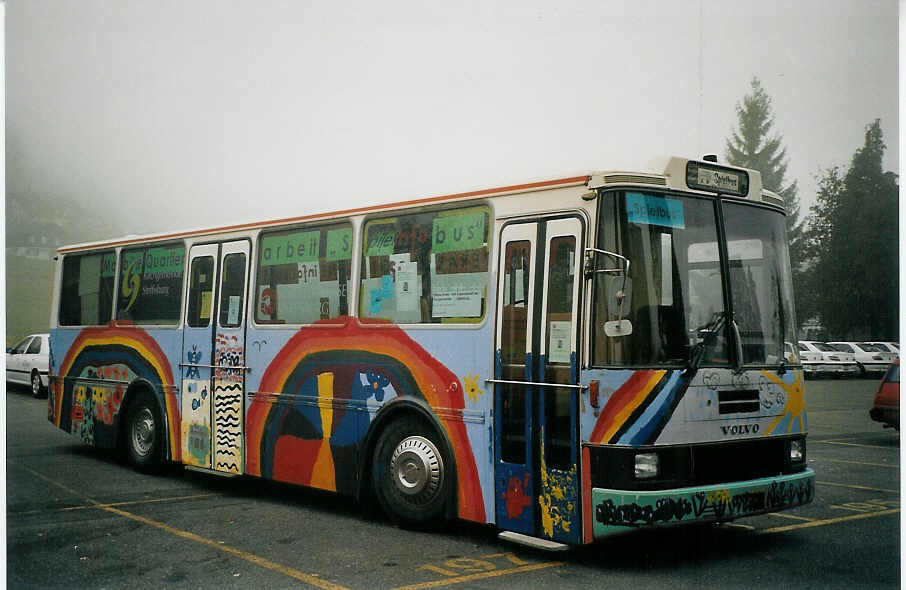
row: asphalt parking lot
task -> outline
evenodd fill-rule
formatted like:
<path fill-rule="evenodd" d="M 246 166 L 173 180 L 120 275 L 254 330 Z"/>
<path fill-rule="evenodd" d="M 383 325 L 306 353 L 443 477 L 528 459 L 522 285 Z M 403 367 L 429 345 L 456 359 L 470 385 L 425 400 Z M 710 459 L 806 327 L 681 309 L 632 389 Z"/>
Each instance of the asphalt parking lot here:
<path fill-rule="evenodd" d="M 817 493 L 814 503 L 785 513 L 768 514 L 720 526 L 679 527 L 633 533 L 563 553 L 536 552 L 498 540 L 493 528 L 457 523 L 434 533 L 404 531 L 346 498 L 248 479 L 224 479 L 174 468 L 159 476 L 141 475 L 109 455 L 87 448 L 46 421 L 46 401 L 31 399 L 27 390 L 10 387 L 7 392 L 7 585 L 11 588 L 318 588 L 358 590 L 377 588 L 616 588 L 787 587 L 806 588 L 900 587 L 900 434 L 871 421 L 867 412 L 878 380 L 872 379 L 807 381 L 809 465 L 817 472 Z"/>

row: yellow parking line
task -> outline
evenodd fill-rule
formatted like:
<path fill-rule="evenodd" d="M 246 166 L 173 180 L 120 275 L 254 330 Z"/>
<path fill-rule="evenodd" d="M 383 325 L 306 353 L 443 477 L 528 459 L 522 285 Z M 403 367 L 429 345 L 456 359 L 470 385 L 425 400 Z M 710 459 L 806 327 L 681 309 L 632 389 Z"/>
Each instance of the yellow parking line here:
<path fill-rule="evenodd" d="M 730 522 L 728 523 L 724 523 L 724 526 L 728 527 L 737 528 L 748 530 L 753 530 L 756 528 L 755 527 L 748 525 L 741 524 L 737 523 Z"/>
<path fill-rule="evenodd" d="M 195 542 L 229 554 L 252 563 L 325 590 L 350 590 L 344 587 L 322 579 L 315 574 L 309 574 L 281 565 L 258 556 L 195 534 L 190 532 L 181 530 L 163 523 L 116 508 L 108 504 L 103 504 L 69 487 L 23 465 L 17 465 L 35 476 L 51 484 L 83 499 L 94 507 L 159 529 L 181 538 Z"/>
<path fill-rule="evenodd" d="M 344 587 L 319 578 L 317 575 L 305 573 L 276 563 L 255 555 L 227 545 L 208 539 L 187 531 L 180 530 L 160 522 L 115 508 L 107 506 L 99 506 L 101 509 L 141 523 L 149 525 L 179 537 L 199 543 L 218 550 L 295 579 L 325 590 L 349 590 Z"/>
<path fill-rule="evenodd" d="M 804 517 L 796 515 L 783 513 L 767 513 L 772 516 L 790 519 L 811 522 L 816 520 L 816 519 Z"/>
<path fill-rule="evenodd" d="M 187 500 L 218 496 L 221 494 L 211 493 L 180 496 L 172 497 L 119 502 L 103 504 L 71 507 L 61 509 L 62 511 L 75 510 L 90 508 L 101 508 L 153 503 Z"/>
<path fill-rule="evenodd" d="M 887 493 L 893 493 L 900 494 L 899 490 L 875 488 L 873 487 L 850 484 L 846 484 L 823 481 L 816 482 L 816 486 L 828 486 L 871 491 L 875 491 Z"/>
<path fill-rule="evenodd" d="M 188 500 L 203 498 L 220 496 L 221 494 L 211 493 L 183 496 L 127 501 L 96 505 L 92 504 L 65 507 L 61 508 L 32 510 L 13 513 L 8 514 L 12 517 L 36 514 L 45 514 L 49 512 L 63 512 L 96 509 L 103 506 L 122 506 L 164 502 Z"/>
<path fill-rule="evenodd" d="M 895 509 L 885 510 L 869 513 L 864 513 L 822 520 L 816 520 L 799 524 L 776 527 L 759 530 L 757 534 L 768 534 L 784 532 L 794 530 L 829 525 L 849 521 L 888 515 L 900 512 L 899 508 Z"/>
<path fill-rule="evenodd" d="M 451 578 L 442 579 L 434 581 L 403 586 L 392 589 L 395 590 L 417 590 L 429 588 L 436 588 L 450 585 L 470 582 L 478 580 L 491 578 L 560 566 L 564 565 L 564 562 L 544 562 L 535 564 L 499 570 L 494 570 Z"/>
<path fill-rule="evenodd" d="M 809 458 L 822 462 L 828 462 L 863 465 L 869 466 L 880 467 L 895 469 L 899 469 L 899 464 L 872 463 L 874 462 L 855 461 L 834 459 L 815 457 L 811 454 Z"/>
<path fill-rule="evenodd" d="M 819 443 L 839 445 L 859 447 L 866 448 L 874 448 L 895 450 L 899 451 L 899 447 L 882 446 L 878 445 L 872 445 L 853 443 L 845 442 L 837 440 L 821 440 L 819 441 L 808 441 L 811 443 Z"/>

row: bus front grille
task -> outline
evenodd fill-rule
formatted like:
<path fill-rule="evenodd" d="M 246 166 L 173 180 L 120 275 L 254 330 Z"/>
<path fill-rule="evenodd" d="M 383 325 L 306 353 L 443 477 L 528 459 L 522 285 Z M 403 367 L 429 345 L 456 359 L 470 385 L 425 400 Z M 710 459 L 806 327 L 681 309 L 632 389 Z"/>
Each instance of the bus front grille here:
<path fill-rule="evenodd" d="M 727 483 L 798 472 L 805 468 L 805 462 L 794 465 L 790 463 L 790 442 L 793 437 L 774 437 L 766 439 L 689 445 L 635 447 L 589 446 L 591 487 L 625 490 L 653 490 Z M 658 477 L 641 481 L 634 476 L 635 456 L 641 453 L 658 453 L 660 471 Z"/>

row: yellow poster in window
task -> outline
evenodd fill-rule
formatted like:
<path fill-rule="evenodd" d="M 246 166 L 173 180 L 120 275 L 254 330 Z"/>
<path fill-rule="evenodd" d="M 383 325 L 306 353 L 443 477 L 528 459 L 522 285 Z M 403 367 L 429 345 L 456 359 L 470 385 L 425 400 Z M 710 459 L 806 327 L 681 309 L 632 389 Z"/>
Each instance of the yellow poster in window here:
<path fill-rule="evenodd" d="M 200 319 L 209 319 L 211 315 L 212 299 L 212 291 L 203 291 L 201 294 L 201 300 Z"/>

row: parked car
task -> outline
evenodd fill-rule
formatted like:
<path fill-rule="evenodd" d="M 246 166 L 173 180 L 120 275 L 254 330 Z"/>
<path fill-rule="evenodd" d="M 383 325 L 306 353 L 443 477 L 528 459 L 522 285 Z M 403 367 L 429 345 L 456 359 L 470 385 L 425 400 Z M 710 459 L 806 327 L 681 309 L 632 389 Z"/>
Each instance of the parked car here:
<path fill-rule="evenodd" d="M 33 397 L 42 397 L 46 395 L 48 381 L 49 359 L 49 334 L 34 334 L 26 337 L 14 347 L 7 350 L 6 361 L 6 382 L 30 385 Z"/>
<path fill-rule="evenodd" d="M 803 368 L 804 378 L 810 378 L 821 375 L 821 367 L 823 363 L 823 358 L 822 354 L 807 347 L 804 342 L 798 342 L 797 346 L 799 353 L 799 357 Z M 791 362 L 792 354 L 788 354 L 787 362 Z M 785 346 L 792 346 L 788 341 Z"/>
<path fill-rule="evenodd" d="M 899 343 L 895 342 L 869 342 L 866 344 L 870 344 L 876 346 L 882 350 L 882 351 L 889 352 L 896 354 L 897 358 L 899 357 Z"/>
<path fill-rule="evenodd" d="M 799 341 L 800 351 L 805 350 L 811 353 L 812 359 L 814 354 L 820 355 L 817 360 L 810 360 L 808 369 L 804 360 L 803 363 L 804 371 L 809 372 L 815 376 L 830 376 L 836 378 L 844 376 L 854 376 L 860 374 L 860 368 L 853 353 L 842 352 L 826 343 L 814 341 Z M 800 352 L 803 357 L 806 353 Z"/>
<path fill-rule="evenodd" d="M 899 431 L 899 359 L 895 359 L 888 369 L 880 384 L 874 399 L 873 405 L 869 412 L 871 419 L 884 424 L 885 427 L 892 427 Z"/>
<path fill-rule="evenodd" d="M 854 354 L 856 362 L 860 365 L 860 372 L 863 376 L 869 373 L 883 373 L 896 358 L 895 354 L 882 351 L 881 349 L 867 343 L 847 342 L 827 342 L 833 347 L 842 352 L 850 352 Z"/>

